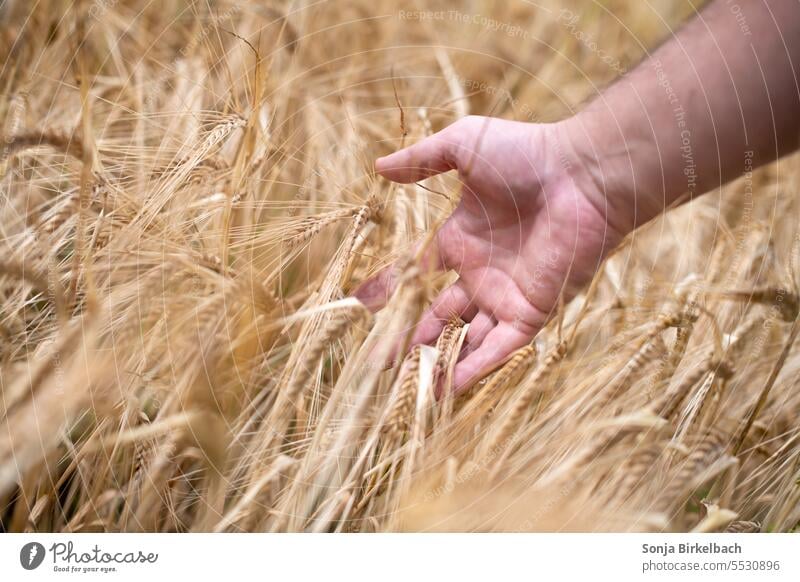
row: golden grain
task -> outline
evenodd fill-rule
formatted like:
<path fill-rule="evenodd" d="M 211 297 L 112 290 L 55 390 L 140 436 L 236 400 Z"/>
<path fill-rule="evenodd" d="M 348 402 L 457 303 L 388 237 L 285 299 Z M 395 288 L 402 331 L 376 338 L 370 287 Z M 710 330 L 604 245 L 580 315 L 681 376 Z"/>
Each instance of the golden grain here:
<path fill-rule="evenodd" d="M 4 6 L 0 37 L 8 62 L 0 83 L 0 188 L 3 194 L 0 323 L 0 530 L 9 531 L 388 531 L 405 529 L 558 530 L 790 531 L 798 529 L 797 461 L 800 450 L 797 326 L 797 282 L 792 279 L 800 230 L 797 217 L 797 157 L 752 173 L 752 205 L 738 182 L 723 188 L 722 196 L 697 199 L 636 231 L 605 263 L 587 291 L 559 308 L 556 320 L 464 394 L 435 394 L 450 388 L 467 328 L 461 319 L 448 320 L 433 347 L 409 345 L 425 308 L 456 275 L 434 272 L 420 260 L 461 198 L 456 176 L 430 178 L 416 185 L 396 186 L 374 173 L 374 158 L 428 135 L 470 112 L 528 121 L 562 119 L 615 76 L 599 58 L 572 42 L 569 29 L 551 25 L 562 3 L 544 0 L 543 8 L 479 0 L 471 10 L 554 38 L 531 51 L 518 51 L 520 39 L 492 31 L 467 37 L 462 23 L 363 18 L 391 6 L 373 2 L 321 3 L 291 11 L 232 0 L 224 23 L 200 4 L 175 20 L 184 3 L 149 4 L 138 17 L 125 2 L 103 4 L 102 19 L 83 19 L 69 3 L 44 1 Z M 607 10 L 581 22 L 582 31 L 632 62 L 686 13 L 683 1 L 667 0 L 656 15 L 638 3 L 611 0 Z M 355 288 L 392 264 L 385 309 L 373 315 L 350 296 Z M 527 79 L 533 57 L 540 83 Z M 566 55 L 575 67 L 555 66 Z M 102 52 L 112 38 L 113 59 Z"/>

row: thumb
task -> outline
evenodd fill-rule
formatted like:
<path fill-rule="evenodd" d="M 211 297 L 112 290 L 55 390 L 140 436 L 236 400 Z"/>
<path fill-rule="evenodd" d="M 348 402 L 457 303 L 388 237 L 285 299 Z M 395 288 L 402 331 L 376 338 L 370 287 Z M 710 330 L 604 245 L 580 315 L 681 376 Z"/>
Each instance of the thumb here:
<path fill-rule="evenodd" d="M 392 181 L 402 183 L 413 183 L 431 176 L 458 168 L 456 153 L 460 142 L 459 132 L 453 131 L 457 124 L 453 124 L 441 131 L 413 145 L 389 155 L 376 160 L 375 168 L 378 173 Z"/>

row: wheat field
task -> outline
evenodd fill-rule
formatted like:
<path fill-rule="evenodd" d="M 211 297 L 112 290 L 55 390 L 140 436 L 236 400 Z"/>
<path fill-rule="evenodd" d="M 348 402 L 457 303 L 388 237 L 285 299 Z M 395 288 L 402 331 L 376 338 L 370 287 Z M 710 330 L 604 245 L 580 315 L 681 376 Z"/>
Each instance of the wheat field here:
<path fill-rule="evenodd" d="M 541 123 L 572 114 L 671 33 L 694 9 L 677 0 L 527 3 L 519 0 L 399 3 L 379 1 L 6 1 L 0 4 L 0 169 L 2 248 L 0 255 L 0 531 L 168 531 L 793 531 L 800 525 L 800 350 L 797 346 L 800 167 L 792 156 L 678 208 L 636 231 L 604 264 L 590 287 L 558 311 L 538 337 L 466 393 L 435 398 L 435 386 L 447 386 L 467 328 L 453 318 L 434 345 L 402 350 L 395 366 L 387 366 L 398 337 L 406 338 L 429 301 L 454 275 L 426 272 L 413 251 L 454 208 L 460 191 L 453 175 L 401 187 L 375 176 L 372 160 L 471 113 Z M 394 261 L 401 280 L 386 309 L 371 315 L 351 294 L 358 284 Z"/>

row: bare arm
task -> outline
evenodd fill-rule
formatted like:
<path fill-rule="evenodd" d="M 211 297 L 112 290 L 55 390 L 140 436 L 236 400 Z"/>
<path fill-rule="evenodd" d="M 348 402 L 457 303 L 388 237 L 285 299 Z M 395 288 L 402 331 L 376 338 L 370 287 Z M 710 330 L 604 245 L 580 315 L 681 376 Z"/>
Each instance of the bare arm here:
<path fill-rule="evenodd" d="M 608 221 L 624 231 L 648 221 L 683 194 L 700 195 L 740 175 L 751 162 L 753 168 L 797 149 L 800 134 L 800 4 L 797 0 L 716 0 L 626 77 L 619 80 L 578 115 L 565 123 L 568 136 L 606 200 L 599 201 L 607 210 Z"/>

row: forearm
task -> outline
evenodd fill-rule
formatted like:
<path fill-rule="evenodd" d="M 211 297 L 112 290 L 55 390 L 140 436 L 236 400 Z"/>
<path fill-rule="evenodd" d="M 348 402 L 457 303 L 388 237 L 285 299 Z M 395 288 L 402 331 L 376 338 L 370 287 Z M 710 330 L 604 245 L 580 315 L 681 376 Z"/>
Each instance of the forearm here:
<path fill-rule="evenodd" d="M 684 194 L 699 195 L 740 175 L 748 164 L 757 167 L 797 148 L 800 131 L 800 4 L 797 0 L 753 1 L 739 0 L 740 11 L 732 10 L 730 1 L 717 0 L 628 75 L 621 79 L 566 124 L 570 143 L 583 159 L 606 198 L 600 202 L 612 225 L 625 232 L 653 218 Z"/>

